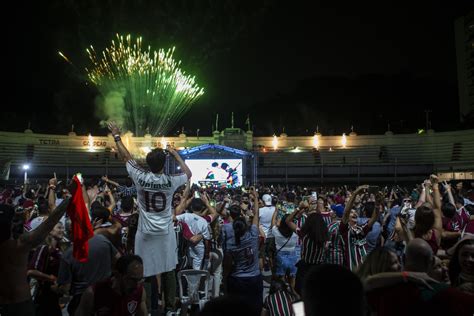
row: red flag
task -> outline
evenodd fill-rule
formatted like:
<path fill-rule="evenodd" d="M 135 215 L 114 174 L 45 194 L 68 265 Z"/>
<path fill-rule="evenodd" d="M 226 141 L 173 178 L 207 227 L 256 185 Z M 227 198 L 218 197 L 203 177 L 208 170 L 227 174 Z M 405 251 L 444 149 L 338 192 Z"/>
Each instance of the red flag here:
<path fill-rule="evenodd" d="M 76 189 L 73 193 L 71 200 L 67 208 L 67 213 L 71 220 L 71 226 L 73 238 L 73 257 L 80 262 L 87 262 L 88 258 L 88 240 L 93 237 L 93 231 L 87 208 L 84 201 L 81 184 L 76 175 L 73 179 L 76 185 Z"/>

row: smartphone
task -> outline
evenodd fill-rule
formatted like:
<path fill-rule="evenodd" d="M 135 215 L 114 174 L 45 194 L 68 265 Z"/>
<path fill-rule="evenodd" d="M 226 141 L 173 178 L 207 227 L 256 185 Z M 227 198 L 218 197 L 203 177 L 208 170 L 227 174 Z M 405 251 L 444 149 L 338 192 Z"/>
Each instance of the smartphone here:
<path fill-rule="evenodd" d="M 293 311 L 295 316 L 305 316 L 304 308 L 304 304 L 303 301 L 299 301 L 292 304 Z"/>
<path fill-rule="evenodd" d="M 369 186 L 368 191 L 369 194 L 377 194 L 379 191 L 379 187 L 377 186 Z"/>
<path fill-rule="evenodd" d="M 211 200 L 210 203 L 211 206 L 214 207 L 215 207 L 216 203 L 214 200 Z"/>
<path fill-rule="evenodd" d="M 196 190 L 194 193 L 194 198 L 200 199 L 198 198 L 200 198 L 200 194 L 199 191 Z"/>
<path fill-rule="evenodd" d="M 317 192 L 315 191 L 312 192 L 312 197 L 315 199 L 317 199 Z"/>

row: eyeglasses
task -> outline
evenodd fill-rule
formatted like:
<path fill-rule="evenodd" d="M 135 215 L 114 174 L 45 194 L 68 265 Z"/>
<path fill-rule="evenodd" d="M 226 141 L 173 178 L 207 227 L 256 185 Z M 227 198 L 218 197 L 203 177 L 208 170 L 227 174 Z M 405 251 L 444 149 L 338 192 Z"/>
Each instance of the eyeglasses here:
<path fill-rule="evenodd" d="M 413 201 L 409 200 L 403 200 L 404 203 L 410 203 Z"/>

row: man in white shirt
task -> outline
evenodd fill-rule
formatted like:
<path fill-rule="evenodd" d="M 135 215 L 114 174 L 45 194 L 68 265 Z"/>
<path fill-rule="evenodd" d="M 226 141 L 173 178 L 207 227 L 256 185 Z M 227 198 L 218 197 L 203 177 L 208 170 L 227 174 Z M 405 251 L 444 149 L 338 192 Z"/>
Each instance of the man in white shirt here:
<path fill-rule="evenodd" d="M 176 216 L 177 221 L 185 222 L 194 236 L 201 235 L 198 242 L 192 245 L 188 249 L 188 256 L 192 264 L 193 269 L 197 270 L 206 269 L 203 265 L 206 250 L 205 243 L 206 242 L 208 248 L 209 246 L 209 241 L 211 238 L 208 222 L 204 218 L 197 214 L 202 211 L 206 207 L 201 199 L 194 198 L 191 202 L 189 209 L 190 208 L 191 213 L 184 213 Z"/>
<path fill-rule="evenodd" d="M 135 254 L 140 256 L 143 260 L 144 276 L 148 277 L 174 270 L 178 262 L 176 236 L 174 232 L 172 206 L 173 194 L 178 187 L 185 184 L 192 174 L 190 170 L 176 151 L 172 148 L 165 150 L 157 148 L 147 154 L 146 159 L 149 171 L 142 169 L 134 160 L 121 140 L 119 127 L 111 121 L 108 126 L 113 136 L 120 154 L 125 159 L 127 170 L 137 189 L 139 216 L 138 226 L 135 241 Z M 164 173 L 164 168 L 168 152 L 175 158 L 184 174 L 172 176 Z"/>
<path fill-rule="evenodd" d="M 272 197 L 268 194 L 264 194 L 262 197 L 265 206 L 259 209 L 259 217 L 260 225 L 262 229 L 265 234 L 265 241 L 263 249 L 264 253 L 260 255 L 260 260 L 268 258 L 269 262 L 270 268 L 273 268 L 273 259 L 275 251 L 275 239 L 272 232 L 272 218 L 275 211 L 275 206 L 272 205 Z M 264 265 L 262 261 L 261 266 Z"/>

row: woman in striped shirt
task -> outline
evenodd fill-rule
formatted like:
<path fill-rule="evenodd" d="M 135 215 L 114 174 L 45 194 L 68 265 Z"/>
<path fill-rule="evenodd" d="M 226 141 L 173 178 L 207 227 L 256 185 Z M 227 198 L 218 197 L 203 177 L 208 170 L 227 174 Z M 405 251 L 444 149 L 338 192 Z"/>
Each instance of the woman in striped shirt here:
<path fill-rule="evenodd" d="M 326 251 L 326 263 L 330 264 L 334 264 L 344 266 L 344 253 L 342 237 L 339 232 L 340 220 L 337 220 L 329 225 L 328 228 L 329 240 L 328 245 Z"/>
<path fill-rule="evenodd" d="M 278 279 L 273 281 L 270 287 L 269 295 L 265 299 L 263 307 L 262 316 L 293 316 L 295 315 L 293 311 L 292 304 L 295 300 L 295 296 L 290 293 L 286 284 L 284 281 Z"/>
<path fill-rule="evenodd" d="M 354 191 L 345 207 L 343 217 L 339 225 L 339 232 L 341 236 L 344 253 L 344 261 L 347 268 L 353 271 L 357 268 L 358 265 L 362 263 L 367 253 L 365 236 L 369 233 L 383 208 L 383 203 L 379 198 L 376 204 L 376 209 L 373 211 L 372 216 L 368 222 L 362 226 L 358 226 L 358 213 L 353 209 L 354 203 L 358 195 L 368 188 L 367 184 L 359 187 Z"/>
<path fill-rule="evenodd" d="M 312 211 L 314 207 L 313 203 L 315 203 L 316 203 L 315 208 L 316 212 L 321 214 L 327 226 L 328 226 L 332 223 L 334 216 L 334 212 L 328 207 L 327 200 L 323 196 L 319 196 L 317 200 L 318 201 L 313 202 L 313 198 L 310 198 L 310 212 Z"/>
<path fill-rule="evenodd" d="M 323 219 L 322 215 L 319 213 L 315 213 L 309 214 L 304 224 L 300 230 L 293 221 L 294 217 L 301 211 L 299 210 L 290 214 L 286 219 L 286 223 L 290 229 L 297 233 L 303 241 L 302 247 L 301 260 L 297 263 L 298 271 L 297 269 L 295 289 L 297 293 L 301 295 L 301 291 L 304 277 L 311 267 L 325 262 L 325 247 L 328 240 L 328 231 L 327 226 Z"/>

